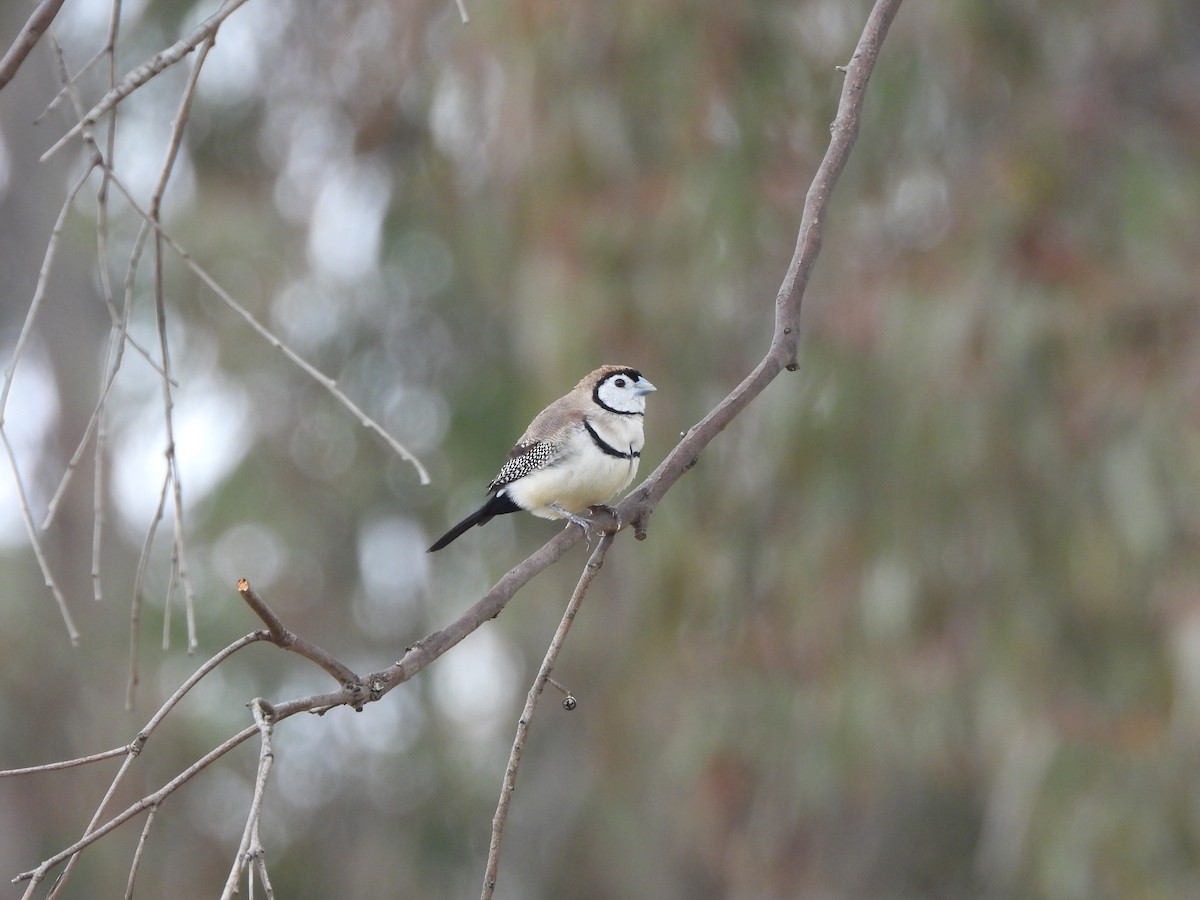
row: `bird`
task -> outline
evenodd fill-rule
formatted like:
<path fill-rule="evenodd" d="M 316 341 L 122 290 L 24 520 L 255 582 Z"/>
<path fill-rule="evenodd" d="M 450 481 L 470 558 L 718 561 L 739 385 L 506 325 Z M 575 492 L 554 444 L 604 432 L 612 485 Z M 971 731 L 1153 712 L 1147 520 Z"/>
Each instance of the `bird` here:
<path fill-rule="evenodd" d="M 496 516 L 524 510 L 545 519 L 564 519 L 589 533 L 590 522 L 578 514 L 589 507 L 606 503 L 629 486 L 637 472 L 644 441 L 643 426 L 647 395 L 657 389 L 636 369 L 622 365 L 605 365 L 588 374 L 567 394 L 550 404 L 532 420 L 487 488 L 488 500 L 432 544 L 427 552 L 439 551 L 473 527 L 484 525 Z"/>

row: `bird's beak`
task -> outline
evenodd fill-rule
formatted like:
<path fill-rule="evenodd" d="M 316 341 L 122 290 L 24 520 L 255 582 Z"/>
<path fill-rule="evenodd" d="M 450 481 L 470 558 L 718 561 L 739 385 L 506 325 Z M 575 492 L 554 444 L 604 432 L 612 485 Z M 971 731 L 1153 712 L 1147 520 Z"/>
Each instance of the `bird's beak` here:
<path fill-rule="evenodd" d="M 642 376 L 635 384 L 636 392 L 639 395 L 643 395 L 658 390 L 655 386 Z"/>

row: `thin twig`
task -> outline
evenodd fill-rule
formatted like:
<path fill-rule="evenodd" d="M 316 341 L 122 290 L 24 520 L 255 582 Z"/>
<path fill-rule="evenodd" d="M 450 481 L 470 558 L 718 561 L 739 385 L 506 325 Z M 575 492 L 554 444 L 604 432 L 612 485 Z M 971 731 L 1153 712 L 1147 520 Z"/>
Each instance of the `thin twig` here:
<path fill-rule="evenodd" d="M 179 582 L 182 586 L 184 594 L 188 652 L 193 653 L 198 646 L 194 607 L 194 594 L 187 565 L 182 486 L 179 470 L 174 430 L 174 403 L 170 377 L 171 366 L 168 341 L 165 302 L 163 297 L 162 260 L 161 247 L 157 247 L 155 257 L 155 287 L 156 317 L 161 351 L 160 362 L 167 377 L 161 379 L 166 444 L 164 455 L 166 460 L 167 480 L 171 487 L 173 535 L 174 542 L 173 557 Z"/>
<path fill-rule="evenodd" d="M 85 836 L 94 829 L 102 814 L 140 751 L 140 746 L 135 749 L 135 745 L 130 745 L 118 771 L 112 780 L 106 792 L 97 807 L 90 822 L 84 832 Z M 78 862 L 78 854 L 71 856 L 62 872 L 47 895 L 47 900 L 52 900 L 58 896 L 61 891 L 65 889 L 71 874 Z"/>
<path fill-rule="evenodd" d="M 161 221 L 161 204 L 178 155 L 200 72 L 215 39 L 216 29 L 214 24 L 211 34 L 201 42 L 195 62 L 182 95 L 174 121 L 165 159 L 149 201 L 149 221 L 155 226 L 154 265 L 154 297 L 161 363 L 164 375 L 161 381 L 166 439 L 165 455 L 172 488 L 174 533 L 179 579 L 184 592 L 189 654 L 198 647 L 195 615 L 195 598 L 187 564 L 182 487 L 179 470 L 174 428 L 174 402 L 170 378 L 171 368 L 168 340 Z"/>
<path fill-rule="evenodd" d="M 121 317 L 117 310 L 108 264 L 108 243 L 110 167 L 115 164 L 117 113 L 115 109 L 109 123 L 104 156 L 105 164 L 97 194 L 97 262 L 102 297 L 110 315 L 111 327 L 108 359 L 111 365 L 110 385 L 120 367 L 126 342 L 128 317 Z M 107 444 L 106 410 L 101 407 L 97 422 L 93 472 L 93 549 L 92 572 L 95 600 L 102 600 L 102 582 L 101 563 L 105 517 L 105 452 Z M 109 90 L 116 86 L 116 45 L 120 27 L 122 0 L 111 0 L 109 25 L 103 52 L 107 55 Z M 137 863 L 130 873 L 129 888 L 131 893 Z M 145 830 L 137 851 L 139 855 L 147 834 Z M 147 822 L 147 831 L 154 815 L 152 810 Z"/>
<path fill-rule="evenodd" d="M 130 868 L 124 900 L 132 900 L 136 875 L 137 874 L 150 831 L 158 810 L 158 806 L 152 806 L 149 811 L 137 844 Z"/>
<path fill-rule="evenodd" d="M 0 90 L 10 81 L 40 37 L 50 25 L 63 5 L 64 0 L 42 0 L 30 15 L 17 37 L 4 55 L 0 60 Z"/>
<path fill-rule="evenodd" d="M 65 769 L 102 761 L 126 754 L 129 750 L 128 745 L 119 747 L 82 757 L 18 769 L 0 770 L 0 778 L 21 776 Z"/>
<path fill-rule="evenodd" d="M 272 746 L 272 711 L 269 703 L 261 698 L 255 698 L 250 704 L 255 724 L 260 734 L 260 755 L 253 796 L 242 838 L 220 900 L 226 900 L 236 893 L 243 869 L 251 859 L 263 860 L 265 854 L 258 837 L 258 829 L 266 786 L 274 758 Z M 252 871 L 248 871 L 252 891 Z"/>
<path fill-rule="evenodd" d="M 50 271 L 57 253 L 67 215 L 96 163 L 91 162 L 70 189 L 52 228 L 32 298 L 0 390 L 0 436 L 11 466 L 20 502 L 21 513 L 33 551 L 41 569 L 46 586 L 51 592 L 58 606 L 72 644 L 78 646 L 80 635 L 74 623 L 65 599 L 52 573 L 33 520 L 24 480 L 6 429 L 6 418 L 9 398 L 18 365 L 31 334 L 46 295 Z"/>
<path fill-rule="evenodd" d="M 99 601 L 103 600 L 101 566 L 103 546 L 103 531 L 105 523 L 105 503 L 104 452 L 107 442 L 107 432 L 105 426 L 106 416 L 102 413 L 97 427 L 93 477 L 93 534 L 91 571 L 93 586 L 93 600 Z"/>
<path fill-rule="evenodd" d="M 285 627 L 281 619 L 252 588 L 245 578 L 238 580 L 237 588 L 243 599 L 267 626 L 271 641 L 283 649 L 292 651 L 318 665 L 342 685 L 352 687 L 361 686 L 361 680 L 359 676 L 324 649 L 295 634 Z"/>
<path fill-rule="evenodd" d="M 247 634 L 228 645 L 204 663 L 165 701 L 138 734 L 150 735 L 171 711 L 195 685 L 212 672 L 228 658 L 237 652 L 254 643 L 268 639 L 266 632 L 256 631 Z"/>
<path fill-rule="evenodd" d="M 110 320 L 115 329 L 124 334 L 126 321 L 117 310 L 108 264 L 108 241 L 110 168 L 114 166 L 117 128 L 117 115 L 115 111 L 109 123 L 104 154 L 105 165 L 97 192 L 97 258 L 102 297 L 109 312 Z M 116 44 L 120 26 L 121 0 L 113 0 L 110 9 L 109 25 L 106 40 L 98 56 L 107 57 L 109 90 L 116 86 Z"/>
<path fill-rule="evenodd" d="M 0 439 L 9 460 L 18 494 L 22 517 L 33 552 L 41 570 L 45 585 L 50 591 L 58 606 L 72 646 L 80 645 L 81 636 L 74 622 L 64 596 L 53 575 L 30 513 L 28 496 L 24 485 L 24 481 L 5 427 L 0 423 Z"/>
<path fill-rule="evenodd" d="M 55 491 L 50 500 L 41 526 L 43 531 L 48 530 L 94 432 L 98 428 L 115 374 L 115 369 L 105 382 L 92 415 Z M 107 194 L 108 166 L 104 165 L 90 129 L 84 131 L 84 139 L 92 150 L 92 168 L 100 166 L 102 175 L 97 202 L 97 243 L 99 248 L 105 247 L 107 239 Z M 69 98 L 78 118 L 82 114 L 82 105 L 69 72 L 61 45 L 51 33 L 48 41 L 62 88 L 61 96 Z M 102 294 L 111 308 L 113 302 L 103 254 L 98 254 Z M 93 578 L 97 569 L 96 556 L 99 539 L 99 527 L 95 525 L 93 544 Z M 106 352 L 106 361 L 113 356 L 113 341 L 111 337 Z M 98 596 L 98 583 L 94 583 L 94 595 Z M 117 348 L 118 361 L 124 346 Z M 98 466 L 100 448 L 98 443 L 96 457 Z M 94 503 L 99 501 L 94 491 Z"/>
<path fill-rule="evenodd" d="M 150 522 L 136 569 L 132 594 L 130 621 L 130 655 L 129 676 L 126 693 L 126 709 L 132 709 L 136 687 L 139 679 L 139 652 L 141 612 L 144 595 L 143 586 L 155 534 L 164 512 L 169 484 L 169 477 L 164 475 L 160 496 L 155 515 Z M 169 603 L 165 611 L 169 613 Z"/>
<path fill-rule="evenodd" d="M 248 726 L 207 753 L 158 790 L 142 798 L 70 846 L 43 861 L 34 869 L 21 873 L 11 880 L 15 883 L 30 881 L 30 885 L 23 897 L 30 898 L 36 886 L 48 872 L 68 858 L 74 856 L 145 810 L 156 808 L 165 799 L 214 762 L 257 733 L 256 726 Z"/>
<path fill-rule="evenodd" d="M 612 534 L 604 533 L 586 564 L 557 629 L 548 647 L 540 668 L 531 686 L 518 723 L 493 820 L 481 900 L 490 900 L 494 893 L 497 879 L 501 844 L 515 787 L 520 762 L 534 712 L 574 619 L 591 584 L 602 565 L 612 540 Z"/>
<path fill-rule="evenodd" d="M 154 222 L 138 203 L 121 180 L 114 176 L 113 182 L 125 196 L 131 208 L 150 223 L 186 266 L 227 306 L 239 316 L 268 344 L 281 352 L 286 358 L 323 387 L 349 412 L 357 418 L 362 426 L 375 433 L 401 458 L 414 467 L 422 484 L 430 484 L 430 478 L 426 469 L 416 456 L 392 436 L 377 422 L 369 416 L 338 387 L 336 380 L 325 375 L 308 362 L 256 318 L 227 291 L 159 224 Z"/>
<path fill-rule="evenodd" d="M 91 843 L 90 836 L 97 834 L 97 824 L 132 764 L 161 722 L 192 688 L 238 650 L 267 638 L 266 632 L 252 632 L 227 646 L 201 665 L 167 700 L 150 719 L 126 749 L 126 756 L 95 811 L 78 845 L 80 850 Z M 78 851 L 59 856 L 54 865 L 68 858 L 67 865 L 48 896 L 48 900 L 65 887 L 78 860 Z M 50 867 L 44 865 L 35 870 L 35 885 L 43 877 Z M 146 805 L 156 807 L 166 793 Z M 107 824 L 99 830 L 112 830 Z"/>
<path fill-rule="evenodd" d="M 94 600 L 102 599 L 99 561 L 102 547 L 103 507 L 103 461 L 104 439 L 103 416 L 108 393 L 112 383 L 111 377 L 103 388 L 95 410 L 48 506 L 42 527 L 43 531 L 47 530 L 95 429 L 97 440 L 94 455 L 93 514 L 92 579 Z M 101 184 L 97 193 L 97 244 L 101 293 L 111 313 L 114 307 L 106 260 L 108 226 L 107 215 L 107 167 L 102 167 Z M 51 33 L 49 42 L 62 87 L 59 97 L 69 97 L 78 117 L 82 114 L 82 107 L 74 81 L 69 72 L 61 45 Z M 92 160 L 98 162 L 101 158 L 90 129 L 84 129 L 84 141 L 93 149 Z M 111 335 L 106 351 L 106 366 L 114 351 L 114 341 Z M 110 128 L 109 141 L 110 154 L 114 143 L 114 128 Z M 118 363 L 123 350 L 122 343 L 115 346 Z"/>
<path fill-rule="evenodd" d="M 266 863 L 265 852 L 262 851 L 262 846 L 258 831 L 258 826 L 256 822 L 251 847 L 251 854 L 254 860 L 254 869 L 263 887 L 265 900 L 274 900 L 275 895 L 270 881 Z M 253 900 L 253 882 L 251 882 L 250 892 L 251 900 Z"/>
<path fill-rule="evenodd" d="M 178 63 L 204 42 L 212 39 L 225 19 L 247 0 L 228 0 L 219 10 L 170 47 L 159 52 L 132 70 L 112 89 L 76 124 L 42 155 L 41 160 L 45 161 L 85 129 L 93 125 L 123 99 L 166 69 Z"/>
<path fill-rule="evenodd" d="M 164 601 L 164 606 L 162 634 L 162 648 L 164 652 L 170 649 L 171 620 L 172 616 L 174 592 L 178 576 L 178 550 L 177 545 L 174 541 L 171 546 L 171 553 L 169 569 L 169 574 Z M 171 483 L 169 472 L 163 483 L 169 487 Z"/>
<path fill-rule="evenodd" d="M 55 491 L 47 505 L 46 513 L 41 525 L 43 531 L 48 530 L 53 522 L 68 486 L 81 461 L 93 435 L 99 432 L 104 411 L 116 374 L 116 369 L 108 363 L 109 357 L 107 353 L 104 369 L 108 371 L 108 376 L 101 388 L 98 400 L 82 436 L 66 466 Z M 111 338 L 109 344 L 109 353 L 113 352 Z"/>

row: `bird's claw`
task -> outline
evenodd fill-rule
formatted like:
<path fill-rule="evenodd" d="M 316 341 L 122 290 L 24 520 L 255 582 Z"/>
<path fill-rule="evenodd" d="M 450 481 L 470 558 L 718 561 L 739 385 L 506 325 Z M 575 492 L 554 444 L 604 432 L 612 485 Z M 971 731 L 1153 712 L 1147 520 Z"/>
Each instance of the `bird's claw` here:
<path fill-rule="evenodd" d="M 568 521 L 568 528 L 573 524 L 581 528 L 587 548 L 591 548 L 591 539 L 596 523 L 590 519 L 568 511 L 555 503 L 549 506 L 562 517 Z M 594 510 L 602 510 L 612 515 L 616 522 L 616 527 L 610 533 L 614 534 L 623 527 L 622 518 L 615 508 L 600 504 L 590 508 Z"/>
<path fill-rule="evenodd" d="M 587 519 L 569 511 L 557 504 L 550 504 L 550 508 L 556 512 L 570 524 L 576 525 L 582 529 L 586 539 L 590 534 L 592 523 Z"/>
<path fill-rule="evenodd" d="M 605 532 L 614 535 L 623 528 L 623 521 L 619 513 L 615 507 L 610 506 L 603 504 L 597 504 L 590 508 L 594 510 L 602 511 L 612 516 L 615 520 L 615 527 L 610 531 Z"/>

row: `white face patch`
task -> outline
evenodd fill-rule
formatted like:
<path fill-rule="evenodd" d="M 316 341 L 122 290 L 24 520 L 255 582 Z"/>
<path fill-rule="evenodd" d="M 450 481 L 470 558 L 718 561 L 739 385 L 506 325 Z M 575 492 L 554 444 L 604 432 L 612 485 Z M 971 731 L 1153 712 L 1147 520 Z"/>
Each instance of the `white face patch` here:
<path fill-rule="evenodd" d="M 600 405 L 613 412 L 627 414 L 640 414 L 645 412 L 645 394 L 656 389 L 644 377 L 626 372 L 616 372 L 605 377 L 595 390 L 595 398 Z"/>

